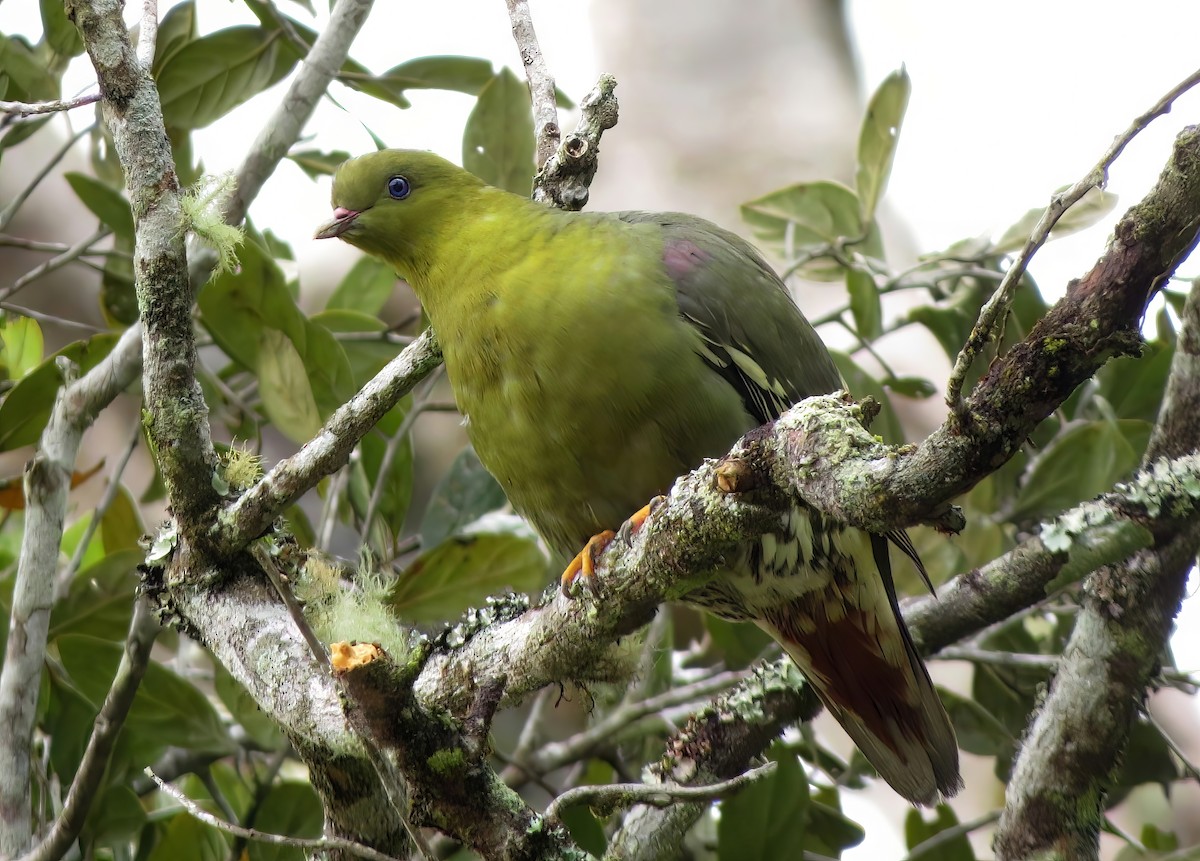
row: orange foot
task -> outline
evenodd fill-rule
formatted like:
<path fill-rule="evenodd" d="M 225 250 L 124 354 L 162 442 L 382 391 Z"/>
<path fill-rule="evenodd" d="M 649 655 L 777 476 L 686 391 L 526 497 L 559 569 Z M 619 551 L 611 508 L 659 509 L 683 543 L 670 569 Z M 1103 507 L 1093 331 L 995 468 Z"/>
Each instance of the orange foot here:
<path fill-rule="evenodd" d="M 567 567 L 561 577 L 561 591 L 567 598 L 574 597 L 577 585 L 591 592 L 596 591 L 596 579 L 595 568 L 597 558 L 619 534 L 611 530 L 606 530 L 593 536 Z M 620 535 L 627 539 L 637 532 L 662 497 L 657 497 L 629 518 L 620 528 Z"/>

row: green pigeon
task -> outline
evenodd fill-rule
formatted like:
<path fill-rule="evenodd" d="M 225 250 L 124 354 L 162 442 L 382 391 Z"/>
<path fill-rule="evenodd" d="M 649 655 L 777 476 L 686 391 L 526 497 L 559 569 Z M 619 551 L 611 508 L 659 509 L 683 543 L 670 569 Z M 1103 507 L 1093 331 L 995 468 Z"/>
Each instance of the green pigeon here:
<path fill-rule="evenodd" d="M 412 286 L 437 335 L 456 400 L 478 458 L 502 486 L 513 506 L 564 560 L 576 557 L 566 579 L 588 574 L 594 535 L 604 542 L 619 526 L 706 458 L 722 456 L 740 436 L 805 398 L 845 387 L 831 356 L 778 277 L 747 242 L 706 220 L 680 213 L 561 211 L 493 187 L 435 154 L 390 149 L 348 160 L 335 172 L 332 219 L 315 236 L 338 238 L 386 262 Z M 909 802 L 931 805 L 961 788 L 955 733 L 900 615 L 889 562 L 889 539 L 920 564 L 905 534 L 874 535 L 837 522 L 798 504 L 779 531 L 745 543 L 723 569 L 683 600 L 729 620 L 753 622 L 778 641 L 879 774 Z"/>

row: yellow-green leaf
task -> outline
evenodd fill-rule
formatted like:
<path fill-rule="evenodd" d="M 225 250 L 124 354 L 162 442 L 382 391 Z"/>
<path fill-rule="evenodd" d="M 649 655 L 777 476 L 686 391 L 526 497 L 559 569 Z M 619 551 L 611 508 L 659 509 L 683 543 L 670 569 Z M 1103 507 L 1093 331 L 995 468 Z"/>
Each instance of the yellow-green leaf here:
<path fill-rule="evenodd" d="M 463 167 L 489 184 L 522 195 L 530 195 L 534 170 L 534 128 L 528 87 L 505 66 L 484 86 L 468 119 L 463 138 Z"/>
<path fill-rule="evenodd" d="M 302 443 L 311 438 L 321 427 L 321 419 L 303 360 L 290 339 L 280 330 L 267 327 L 262 330 L 259 343 L 257 372 L 263 406 L 275 427 L 293 442 Z"/>
<path fill-rule="evenodd" d="M 877 205 L 885 190 L 892 167 L 901 127 L 911 91 L 911 80 L 903 67 L 888 76 L 874 93 L 869 103 L 860 134 L 857 157 L 856 188 L 861 205 L 863 222 L 868 224 L 873 221 Z"/>
<path fill-rule="evenodd" d="M 42 361 L 44 345 L 43 337 L 40 327 L 36 321 L 30 318 L 14 316 L 0 318 L 0 380 L 19 380 L 33 369 Z"/>

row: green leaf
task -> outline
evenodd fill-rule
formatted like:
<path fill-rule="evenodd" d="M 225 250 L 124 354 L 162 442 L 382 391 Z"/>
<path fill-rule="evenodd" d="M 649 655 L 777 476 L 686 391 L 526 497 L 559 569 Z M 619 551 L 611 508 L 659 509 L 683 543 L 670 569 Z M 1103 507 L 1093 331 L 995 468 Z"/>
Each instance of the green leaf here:
<path fill-rule="evenodd" d="M 0 70 L 9 83 L 5 99 L 34 102 L 59 98 L 59 83 L 47 66 L 22 38 L 0 35 Z"/>
<path fill-rule="evenodd" d="M 50 72 L 45 61 L 20 37 L 6 37 L 0 33 L 0 90 L 7 101 L 34 102 L 56 99 L 60 96 L 60 80 Z M 54 115 L 48 114 L 39 119 L 30 118 L 23 122 L 10 125 L 0 138 L 0 152 L 27 139 L 45 124 Z"/>
<path fill-rule="evenodd" d="M 74 57 L 83 53 L 84 46 L 77 27 L 68 19 L 62 0 L 40 0 L 40 9 L 45 41 L 55 53 L 65 57 Z"/>
<path fill-rule="evenodd" d="M 192 129 L 205 127 L 231 110 L 284 78 L 297 62 L 295 54 L 285 48 L 286 42 L 281 32 L 250 26 L 229 27 L 187 43 L 165 62 L 157 80 L 165 123 L 172 128 Z"/>
<path fill-rule="evenodd" d="M 227 840 L 221 832 L 206 825 L 185 812 L 181 812 L 171 819 L 162 838 L 156 844 L 145 861 L 225 861 L 229 850 Z"/>
<path fill-rule="evenodd" d="M 463 138 L 463 167 L 491 185 L 525 196 L 530 195 L 534 170 L 534 128 L 528 88 L 506 66 L 488 82 L 480 92 L 475 106 L 468 118 Z"/>
<path fill-rule="evenodd" d="M 1125 426 L 1128 420 L 1088 422 L 1071 427 L 1059 434 L 1036 458 L 1019 493 L 1011 518 L 1015 520 L 1056 514 L 1078 503 L 1108 490 L 1137 466 L 1140 458 L 1126 435 L 1137 432 L 1138 428 Z"/>
<path fill-rule="evenodd" d="M 483 466 L 471 447 L 467 446 L 459 454 L 436 486 L 426 509 L 421 527 L 422 547 L 433 547 L 484 515 L 504 506 L 507 502 L 503 489 Z"/>
<path fill-rule="evenodd" d="M 336 151 L 324 152 L 312 149 L 296 151 L 288 154 L 287 158 L 299 166 L 309 178 L 315 180 L 320 177 L 333 175 L 339 165 L 350 158 L 350 153 L 343 151 Z"/>
<path fill-rule="evenodd" d="M 607 847 L 607 842 L 603 828 L 600 822 L 586 805 L 574 805 L 562 811 L 561 820 L 570 833 L 573 840 L 580 848 L 594 857 L 599 858 L 603 856 Z"/>
<path fill-rule="evenodd" d="M 847 355 L 837 350 L 831 351 L 831 355 L 840 373 L 853 395 L 858 398 L 869 396 L 874 398 L 881 404 L 882 408 L 870 430 L 887 442 L 893 444 L 900 444 L 904 442 L 904 433 L 892 409 L 886 393 L 882 386 Z"/>
<path fill-rule="evenodd" d="M 101 281 L 101 306 L 107 321 L 126 327 L 136 321 L 139 315 L 133 268 L 134 240 L 132 236 L 127 237 L 118 235 L 114 238 L 112 251 L 119 253 L 106 256 Z"/>
<path fill-rule="evenodd" d="M 255 828 L 264 832 L 298 838 L 316 838 L 321 836 L 324 822 L 322 805 L 310 783 L 287 781 L 273 786 L 260 807 L 254 823 Z M 306 856 L 303 850 L 297 847 L 251 840 L 247 847 L 248 858 L 252 861 L 304 861 Z"/>
<path fill-rule="evenodd" d="M 66 597 L 54 605 L 50 619 L 49 636 L 52 640 L 68 634 L 86 635 L 109 641 L 121 641 L 126 637 L 139 578 L 137 567 L 144 560 L 144 554 L 139 548 L 110 553 L 95 563 L 82 569 L 72 580 Z"/>
<path fill-rule="evenodd" d="M 62 378 L 56 362 L 59 357 L 75 362 L 83 375 L 104 358 L 116 343 L 118 335 L 111 333 L 101 333 L 85 341 L 75 342 L 62 349 L 30 371 L 9 391 L 0 404 L 0 451 L 7 451 L 36 442 L 47 422 Z"/>
<path fill-rule="evenodd" d="M 0 317 L 0 380 L 19 380 L 36 367 L 43 360 L 44 340 L 39 324 L 34 319 L 18 316 Z"/>
<path fill-rule="evenodd" d="M 779 252 L 789 261 L 811 254 L 825 252 L 830 246 L 855 239 L 852 249 L 871 257 L 883 259 L 882 243 L 877 229 L 873 226 L 868 231 L 861 218 L 859 199 L 853 191 L 835 182 L 819 181 L 794 185 L 771 193 L 741 206 L 741 214 L 758 240 Z M 816 280 L 841 280 L 844 276 L 844 266 L 829 257 L 817 257 L 796 269 L 797 275 Z"/>
<path fill-rule="evenodd" d="M 397 276 L 391 267 L 369 256 L 363 255 L 351 269 L 330 297 L 326 305 L 326 309 L 344 309 L 357 311 L 369 315 L 376 315 L 381 310 L 395 288 L 397 281 Z"/>
<path fill-rule="evenodd" d="M 930 821 L 925 820 L 924 810 L 910 809 L 905 820 L 905 836 L 907 849 L 911 850 L 933 837 L 959 825 L 959 821 L 951 807 L 943 803 L 936 808 L 934 820 Z M 975 861 L 975 855 L 967 835 L 963 832 L 931 849 L 922 852 L 919 857 L 924 861 Z"/>
<path fill-rule="evenodd" d="M 1112 211 L 1118 200 L 1118 195 L 1092 187 L 1076 204 L 1066 211 L 1055 225 L 1049 236 L 1051 240 L 1063 237 L 1087 228 L 1097 223 Z M 1004 232 L 992 248 L 994 252 L 1002 254 L 1014 253 L 1022 249 L 1047 208 L 1042 207 L 1030 210 Z M 1069 187 L 1062 187 L 1055 193 L 1060 193 Z"/>
<path fill-rule="evenodd" d="M 962 308 L 954 306 L 921 305 L 910 309 L 907 314 L 907 320 L 924 325 L 934 336 L 951 361 L 956 358 L 970 334 L 976 320 Z"/>
<path fill-rule="evenodd" d="M 904 396 L 914 399 L 926 399 L 937 393 L 938 389 L 932 382 L 925 378 L 912 376 L 903 376 L 901 377 L 890 377 L 882 381 L 882 385 L 887 389 Z"/>
<path fill-rule="evenodd" d="M 230 752 L 234 747 L 217 713 L 198 689 L 161 664 L 150 661 L 126 720 L 125 734 L 133 734 L 164 747 L 174 745 L 199 751 Z M 109 689 L 123 651 L 122 644 L 84 635 L 66 634 L 54 640 L 60 660 L 76 689 L 98 709 Z"/>
<path fill-rule="evenodd" d="M 68 172 L 63 175 L 76 194 L 89 210 L 99 218 L 101 222 L 118 236 L 132 239 L 134 235 L 134 223 L 129 204 L 121 193 L 88 175 L 76 172 Z"/>
<path fill-rule="evenodd" d="M 375 376 L 384 366 L 399 354 L 403 346 L 384 339 L 382 335 L 388 327 L 376 317 L 356 311 L 338 309 L 322 311 L 312 316 L 311 322 L 326 329 L 336 337 L 336 333 L 363 332 L 381 333 L 378 340 L 351 340 L 338 342 L 346 355 L 355 384 L 360 387 Z"/>
<path fill-rule="evenodd" d="M 494 76 L 492 63 L 488 60 L 476 57 L 444 55 L 415 58 L 394 67 L 380 75 L 379 79 L 400 90 L 413 89 L 439 89 L 455 91 L 475 96 L 479 95 Z"/>
<path fill-rule="evenodd" d="M 110 505 L 101 517 L 100 532 L 105 553 L 114 553 L 121 550 L 136 550 L 140 552 L 140 540 L 145 531 L 139 512 L 128 490 L 122 484 L 117 490 Z"/>
<path fill-rule="evenodd" d="M 1160 343 L 1151 343 L 1144 348 L 1142 356 L 1137 358 L 1123 357 L 1112 360 L 1105 365 L 1097 376 L 1100 386 L 1100 393 L 1109 402 L 1118 418 L 1154 421 L 1158 414 L 1174 354 L 1174 348 Z"/>
<path fill-rule="evenodd" d="M 860 134 L 857 157 L 856 188 L 862 208 L 862 222 L 867 225 L 873 221 L 876 209 L 886 187 L 892 167 L 901 126 L 911 93 L 911 80 L 903 67 L 888 76 L 874 93 L 869 103 Z"/>
<path fill-rule="evenodd" d="M 855 328 L 859 336 L 867 341 L 872 341 L 882 335 L 882 306 L 877 286 L 874 279 L 869 273 L 857 268 L 846 269 L 846 284 L 850 302 L 850 309 L 855 321 Z"/>
<path fill-rule="evenodd" d="M 974 700 L 959 695 L 943 688 L 939 693 L 944 706 L 953 723 L 960 748 L 972 754 L 991 757 L 1011 754 L 1017 741 L 1009 730 L 990 712 Z"/>
<path fill-rule="evenodd" d="M 287 387 L 270 394 L 261 386 L 263 398 L 282 397 L 289 392 L 298 372 L 292 355 L 269 355 L 260 368 L 260 346 L 280 344 L 278 334 L 263 334 L 271 330 L 284 334 L 292 349 L 299 357 L 320 417 L 326 417 L 352 395 L 355 389 L 353 375 L 346 355 L 329 330 L 308 320 L 299 309 L 279 267 L 258 243 L 247 237 L 240 249 L 238 270 L 215 277 L 200 293 L 201 321 L 221 349 L 246 369 L 257 372 L 265 368 L 272 380 L 288 383 Z M 272 403 L 283 415 L 290 411 L 286 404 Z M 308 410 L 307 401 L 303 406 L 290 408 L 303 415 Z"/>
<path fill-rule="evenodd" d="M 786 847 L 790 855 L 799 856 L 808 839 L 808 807 L 810 802 L 808 781 L 795 757 L 774 748 L 771 755 L 778 765 L 774 773 L 749 785 L 736 794 L 721 801 L 721 814 L 717 829 L 719 861 L 776 861 L 780 847 Z"/>
<path fill-rule="evenodd" d="M 1172 784 L 1181 778 L 1180 770 L 1177 766 L 1169 745 L 1159 730 L 1148 721 L 1138 720 L 1130 727 L 1130 733 L 1115 783 L 1111 786 L 1105 800 L 1106 807 L 1110 809 L 1120 803 L 1132 788 L 1148 783 L 1158 784 L 1168 794 Z"/>
<path fill-rule="evenodd" d="M 157 78 L 165 64 L 187 44 L 197 38 L 198 32 L 196 10 L 194 0 L 186 0 L 169 9 L 160 22 L 158 28 L 152 72 L 153 76 Z"/>
<path fill-rule="evenodd" d="M 488 596 L 506 589 L 528 592 L 539 591 L 547 583 L 547 561 L 528 527 L 507 532 L 483 532 L 453 536 L 435 547 L 424 551 L 399 578 L 390 597 L 390 604 L 397 614 L 407 621 L 419 623 L 442 622 L 456 618 L 469 607 L 478 605 Z"/>
<path fill-rule="evenodd" d="M 277 724 L 264 713 L 243 686 L 220 664 L 215 664 L 214 689 L 217 695 L 231 715 L 242 727 L 262 750 L 277 750 L 284 742 L 284 737 Z"/>
<path fill-rule="evenodd" d="M 703 616 L 704 625 L 724 662 L 731 669 L 743 669 L 762 657 L 765 650 L 772 641 L 771 637 L 755 625 L 728 621 L 706 612 Z"/>
<path fill-rule="evenodd" d="M 129 786 L 113 785 L 103 790 L 98 801 L 89 813 L 83 839 L 87 843 L 107 847 L 133 844 L 147 819 L 147 814 L 138 797 Z"/>
<path fill-rule="evenodd" d="M 321 417 L 306 370 L 304 361 L 287 335 L 278 329 L 267 327 L 262 330 L 259 343 L 257 374 L 260 384 L 260 392 L 264 409 L 277 430 L 293 442 L 302 443 L 313 437 L 322 425 Z"/>
<path fill-rule="evenodd" d="M 399 431 L 411 406 L 411 397 L 406 397 L 377 424 L 376 431 L 363 439 L 360 444 L 361 456 L 352 473 L 349 491 L 351 503 L 356 514 L 361 518 L 366 516 L 373 488 L 382 483 L 383 489 L 375 515 L 374 526 L 382 525 L 392 537 L 398 536 L 402 530 L 411 500 L 413 480 L 413 457 L 411 433 L 406 432 L 404 439 L 400 441 L 387 473 L 382 472 L 389 442 Z"/>

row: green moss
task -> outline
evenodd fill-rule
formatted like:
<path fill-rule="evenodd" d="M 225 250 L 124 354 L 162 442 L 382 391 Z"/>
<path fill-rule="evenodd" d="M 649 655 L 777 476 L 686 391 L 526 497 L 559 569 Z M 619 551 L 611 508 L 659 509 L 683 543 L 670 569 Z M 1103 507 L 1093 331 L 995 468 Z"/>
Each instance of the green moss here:
<path fill-rule="evenodd" d="M 436 774 L 443 776 L 451 776 L 461 773 L 467 766 L 465 755 L 461 749 L 438 750 L 428 758 L 426 762 L 430 770 Z"/>

